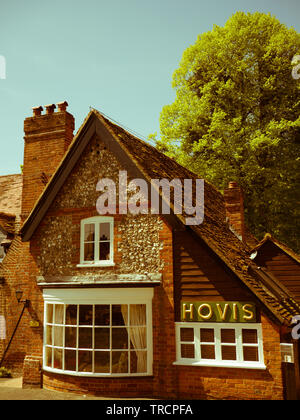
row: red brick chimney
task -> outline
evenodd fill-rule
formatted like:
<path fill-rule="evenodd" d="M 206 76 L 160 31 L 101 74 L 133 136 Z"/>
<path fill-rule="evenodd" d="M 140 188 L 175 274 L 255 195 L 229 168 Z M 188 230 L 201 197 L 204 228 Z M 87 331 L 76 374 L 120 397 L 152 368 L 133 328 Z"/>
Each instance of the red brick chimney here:
<path fill-rule="evenodd" d="M 229 223 L 231 228 L 242 241 L 244 241 L 245 237 L 244 209 L 244 205 L 243 194 L 242 190 L 236 182 L 230 181 L 228 187 L 228 188 L 224 190 L 224 194 L 226 213 L 226 217 Z"/>
<path fill-rule="evenodd" d="M 55 112 L 56 104 L 45 105 L 46 113 L 42 115 L 43 107 L 33 107 L 33 116 L 25 119 L 24 124 L 24 142 L 23 186 L 22 201 L 22 217 L 26 218 L 32 209 L 36 201 L 44 189 L 47 183 L 59 164 L 73 138 L 74 124 L 74 117 L 66 111 L 68 104 L 66 101 L 57 104 L 59 110 Z"/>

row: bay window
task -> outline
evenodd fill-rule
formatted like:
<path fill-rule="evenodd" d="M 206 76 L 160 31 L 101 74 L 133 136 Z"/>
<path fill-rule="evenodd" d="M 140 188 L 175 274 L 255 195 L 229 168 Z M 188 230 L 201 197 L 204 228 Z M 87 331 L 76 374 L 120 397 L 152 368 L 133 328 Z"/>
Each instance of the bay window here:
<path fill-rule="evenodd" d="M 152 303 L 153 289 L 147 288 L 135 289 L 52 289 L 44 293 L 45 307 L 44 370 L 66 373 L 73 375 L 112 376 L 137 375 L 150 375 L 152 370 Z"/>

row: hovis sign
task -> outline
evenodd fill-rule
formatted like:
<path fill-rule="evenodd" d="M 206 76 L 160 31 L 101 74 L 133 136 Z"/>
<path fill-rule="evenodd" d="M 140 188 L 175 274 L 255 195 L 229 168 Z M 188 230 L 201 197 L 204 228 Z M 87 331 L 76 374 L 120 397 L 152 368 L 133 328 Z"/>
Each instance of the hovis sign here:
<path fill-rule="evenodd" d="M 244 323 L 256 322 L 256 309 L 254 303 L 248 302 L 204 302 L 181 302 L 181 321 L 186 322 L 211 322 Z"/>

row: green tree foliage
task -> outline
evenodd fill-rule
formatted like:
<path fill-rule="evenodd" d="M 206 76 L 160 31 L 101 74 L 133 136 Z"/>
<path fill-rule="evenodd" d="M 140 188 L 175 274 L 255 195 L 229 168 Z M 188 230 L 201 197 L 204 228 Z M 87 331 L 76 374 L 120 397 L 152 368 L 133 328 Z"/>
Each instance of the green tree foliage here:
<path fill-rule="evenodd" d="M 173 75 L 173 86 L 176 90 L 176 100 L 163 108 L 160 118 L 161 139 L 156 141 L 158 148 L 215 185 L 222 190 L 227 186 L 228 181 L 235 180 L 244 188 L 246 220 L 251 231 L 259 238 L 267 231 L 296 250 L 300 251 L 300 121 L 300 81 L 292 78 L 292 58 L 300 52 L 300 34 L 280 23 L 275 17 L 261 13 L 247 14 L 239 11 L 227 21 L 224 27 L 214 26 L 213 30 L 199 36 L 196 42 L 184 52 L 180 66 Z"/>

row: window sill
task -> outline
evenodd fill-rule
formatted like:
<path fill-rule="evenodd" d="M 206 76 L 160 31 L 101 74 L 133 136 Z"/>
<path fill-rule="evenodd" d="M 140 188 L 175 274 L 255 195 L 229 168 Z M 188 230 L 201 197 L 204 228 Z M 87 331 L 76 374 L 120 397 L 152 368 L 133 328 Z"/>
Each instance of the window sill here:
<path fill-rule="evenodd" d="M 115 263 L 111 261 L 104 262 L 90 263 L 81 263 L 76 265 L 76 267 L 81 268 L 86 268 L 103 267 L 108 267 L 115 266 Z"/>
<path fill-rule="evenodd" d="M 42 371 L 55 373 L 65 375 L 82 377 L 113 378 L 135 378 L 148 376 L 153 376 L 153 373 L 130 373 L 132 374 L 126 373 L 102 373 L 82 372 L 70 371 L 53 368 L 48 367 L 44 366 Z"/>
<path fill-rule="evenodd" d="M 215 361 L 211 362 L 208 360 L 199 362 L 191 361 L 185 361 L 181 360 L 173 363 L 173 365 L 191 366 L 214 367 L 234 368 L 255 369 L 262 370 L 266 370 L 266 367 L 264 363 L 254 362 L 236 362 L 232 361 L 226 362 L 221 362 Z"/>

